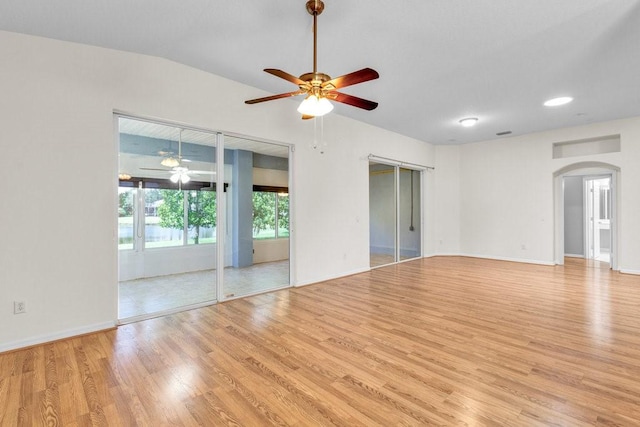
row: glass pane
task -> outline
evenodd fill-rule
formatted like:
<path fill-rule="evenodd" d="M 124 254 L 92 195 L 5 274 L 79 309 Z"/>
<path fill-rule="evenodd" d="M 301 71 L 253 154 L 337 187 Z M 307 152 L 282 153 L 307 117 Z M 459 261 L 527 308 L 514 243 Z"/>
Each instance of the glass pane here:
<path fill-rule="evenodd" d="M 216 192 L 212 191 L 198 191 L 194 190 L 188 192 L 188 204 L 189 208 L 188 217 L 188 244 L 211 244 L 216 242 L 215 237 L 215 230 L 217 218 L 216 213 Z"/>
<path fill-rule="evenodd" d="M 179 246 L 183 245 L 184 214 L 184 195 L 181 190 L 149 189 L 145 189 L 145 248 L 154 248 L 174 246 Z"/>
<path fill-rule="evenodd" d="M 421 199 L 420 194 L 420 172 L 408 169 L 399 168 L 399 228 L 400 260 L 409 259 L 421 256 L 421 211 L 420 203 Z"/>
<path fill-rule="evenodd" d="M 372 267 L 396 262 L 396 193 L 395 170 L 394 166 L 371 162 L 369 168 L 370 226 L 370 263 Z"/>
<path fill-rule="evenodd" d="M 133 216 L 127 208 L 128 198 L 120 195 L 120 217 L 122 244 L 128 236 L 133 236 L 133 250 L 119 251 L 119 319 L 150 316 L 165 311 L 216 301 L 217 258 L 216 229 L 216 154 L 217 134 L 191 130 L 168 125 L 127 118 L 119 118 L 119 169 L 121 186 L 142 187 L 131 191 L 139 197 L 133 201 Z M 127 176 L 131 177 L 128 183 L 121 181 Z M 127 228 L 128 221 L 132 226 Z"/>
<path fill-rule="evenodd" d="M 119 203 L 118 214 L 118 250 L 129 249 L 134 249 L 134 238 L 135 234 L 134 225 L 134 211 L 135 201 L 134 197 L 136 189 L 132 188 L 125 188 L 119 187 L 118 192 Z"/>
<path fill-rule="evenodd" d="M 277 237 L 282 238 L 289 237 L 289 197 L 288 193 L 278 193 L 277 198 L 277 208 L 278 212 L 277 225 L 278 230 Z"/>
<path fill-rule="evenodd" d="M 225 259 L 224 280 L 222 294 L 224 298 L 232 298 L 265 291 L 290 285 L 289 272 L 289 211 L 288 206 L 289 196 L 284 194 L 289 183 L 289 149 L 285 146 L 241 138 L 225 136 L 225 179 L 229 184 L 228 190 L 223 194 L 226 200 L 226 222 L 225 229 L 219 231 L 225 233 Z M 283 189 L 282 197 L 273 191 L 254 191 L 254 186 L 271 187 L 271 189 Z"/>
<path fill-rule="evenodd" d="M 252 198 L 253 206 L 253 239 L 270 239 L 276 237 L 276 193 L 272 192 L 253 192 Z"/>

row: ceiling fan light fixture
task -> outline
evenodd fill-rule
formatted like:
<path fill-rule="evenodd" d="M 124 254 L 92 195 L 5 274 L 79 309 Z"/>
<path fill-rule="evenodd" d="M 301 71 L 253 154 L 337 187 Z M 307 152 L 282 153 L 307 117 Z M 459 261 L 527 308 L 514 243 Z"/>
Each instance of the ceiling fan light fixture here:
<path fill-rule="evenodd" d="M 185 173 L 183 173 L 180 177 L 181 182 L 184 184 L 188 183 L 190 180 L 190 176 Z"/>
<path fill-rule="evenodd" d="M 300 105 L 297 110 L 301 114 L 310 116 L 319 117 L 324 115 L 332 111 L 334 107 L 328 99 L 324 97 L 319 98 L 314 95 L 309 95 Z"/>
<path fill-rule="evenodd" d="M 166 157 L 161 161 L 161 165 L 168 167 L 176 167 L 180 165 L 180 164 L 179 160 L 173 157 Z"/>
<path fill-rule="evenodd" d="M 182 173 L 177 172 L 173 174 L 172 174 L 170 178 L 170 181 L 174 183 L 176 183 L 180 180 L 181 174 Z"/>
<path fill-rule="evenodd" d="M 467 117 L 469 118 L 464 118 L 458 121 L 464 127 L 471 127 L 476 125 L 479 119 L 474 117 Z"/>

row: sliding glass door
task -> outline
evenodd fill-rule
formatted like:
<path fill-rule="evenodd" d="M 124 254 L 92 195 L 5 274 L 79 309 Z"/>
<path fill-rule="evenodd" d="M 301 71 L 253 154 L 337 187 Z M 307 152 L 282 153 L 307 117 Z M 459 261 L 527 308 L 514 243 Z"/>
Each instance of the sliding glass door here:
<path fill-rule="evenodd" d="M 422 222 L 421 203 L 421 171 L 404 168 L 400 166 L 372 161 L 369 165 L 370 238 L 370 266 L 375 267 L 421 256 L 422 236 L 421 226 Z"/>
<path fill-rule="evenodd" d="M 398 188 L 399 196 L 397 201 L 398 205 L 398 227 L 399 247 L 398 260 L 402 260 L 414 258 L 421 256 L 421 179 L 421 175 L 420 171 L 398 167 L 398 174 L 399 183 Z"/>
<path fill-rule="evenodd" d="M 395 166 L 380 163 L 370 162 L 369 169 L 370 224 L 370 266 L 374 267 L 395 262 L 397 249 L 397 214 L 396 201 L 397 197 L 396 190 L 397 185 L 396 181 Z"/>
<path fill-rule="evenodd" d="M 209 304 L 218 301 L 289 286 L 289 147 L 122 116 L 117 118 L 119 143 L 118 235 L 119 273 L 119 320 L 128 321 Z"/>

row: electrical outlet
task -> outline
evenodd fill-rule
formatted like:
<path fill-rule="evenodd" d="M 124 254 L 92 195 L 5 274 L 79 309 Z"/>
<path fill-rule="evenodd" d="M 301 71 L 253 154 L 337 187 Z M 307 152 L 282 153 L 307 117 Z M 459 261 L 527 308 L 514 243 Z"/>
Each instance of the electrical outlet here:
<path fill-rule="evenodd" d="M 19 314 L 26 313 L 26 302 L 24 301 L 14 301 L 14 314 Z"/>

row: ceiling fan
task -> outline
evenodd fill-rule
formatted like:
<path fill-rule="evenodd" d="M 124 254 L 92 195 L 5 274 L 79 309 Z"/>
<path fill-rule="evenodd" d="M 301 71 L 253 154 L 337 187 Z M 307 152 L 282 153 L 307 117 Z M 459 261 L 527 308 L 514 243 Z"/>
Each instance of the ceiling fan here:
<path fill-rule="evenodd" d="M 313 53 L 313 72 L 304 74 L 298 77 L 278 69 L 264 69 L 265 72 L 289 81 L 297 85 L 300 90 L 245 101 L 246 104 L 252 104 L 300 95 L 306 95 L 305 99 L 297 109 L 302 115 L 302 119 L 309 119 L 317 116 L 321 116 L 331 111 L 333 107 L 329 100 L 335 101 L 371 111 L 377 107 L 378 103 L 336 91 L 338 89 L 376 79 L 380 76 L 376 71 L 370 68 L 366 68 L 332 79 L 329 75 L 317 72 L 317 18 L 324 9 L 324 3 L 320 0 L 309 0 L 306 4 L 306 9 L 313 17 L 313 34 L 314 38 Z"/>
<path fill-rule="evenodd" d="M 169 147 L 158 151 L 157 154 L 163 157 L 162 161 L 160 163 L 164 166 L 171 167 L 175 167 L 180 166 L 182 162 L 190 162 L 192 161 L 182 156 L 180 153 L 176 154 L 173 150 L 170 143 Z"/>
<path fill-rule="evenodd" d="M 175 153 L 168 151 L 160 151 L 157 153 L 164 157 L 160 164 L 164 166 L 170 167 L 170 169 L 164 169 L 140 167 L 141 170 L 161 171 L 170 173 L 170 180 L 174 183 L 178 183 L 185 184 L 191 180 L 191 176 L 195 176 L 203 174 L 210 175 L 216 175 L 215 171 L 191 170 L 182 164 L 185 162 L 192 162 L 190 160 L 183 158 L 181 148 L 182 150 L 182 142 L 181 138 L 182 132 L 180 128 L 178 142 L 178 152 L 177 156 L 174 156 Z"/>

